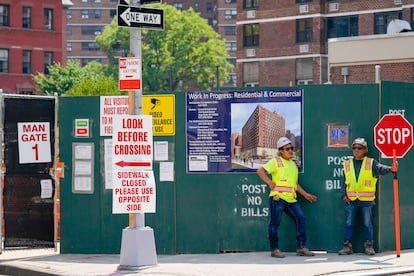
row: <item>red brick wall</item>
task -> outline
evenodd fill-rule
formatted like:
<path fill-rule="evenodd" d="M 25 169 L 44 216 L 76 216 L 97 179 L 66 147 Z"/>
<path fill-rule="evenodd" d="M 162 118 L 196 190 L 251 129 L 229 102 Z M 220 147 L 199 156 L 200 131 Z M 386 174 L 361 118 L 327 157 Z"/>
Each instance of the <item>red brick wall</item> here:
<path fill-rule="evenodd" d="M 414 61 L 409 63 L 394 63 L 380 64 L 380 79 L 388 81 L 414 82 Z M 375 64 L 371 65 L 367 65 L 347 66 L 349 71 L 349 75 L 347 77 L 347 83 L 351 84 L 364 83 L 371 83 L 375 82 Z M 341 67 L 333 67 L 330 72 L 331 74 L 331 82 L 334 84 L 340 84 L 344 83 L 344 78 L 341 74 Z"/>

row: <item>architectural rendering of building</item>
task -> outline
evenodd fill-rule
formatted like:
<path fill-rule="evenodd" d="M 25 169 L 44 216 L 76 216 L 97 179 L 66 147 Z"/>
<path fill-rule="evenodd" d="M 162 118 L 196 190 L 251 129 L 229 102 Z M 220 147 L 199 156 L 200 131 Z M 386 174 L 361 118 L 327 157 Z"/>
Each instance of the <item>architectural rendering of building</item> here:
<path fill-rule="evenodd" d="M 258 104 L 257 106 L 248 119 L 242 128 L 242 153 L 248 152 L 250 156 L 256 158 L 260 156 L 261 157 L 275 156 L 277 152 L 277 143 L 278 139 L 286 134 L 286 125 L 285 118 L 276 112 L 273 112 Z"/>

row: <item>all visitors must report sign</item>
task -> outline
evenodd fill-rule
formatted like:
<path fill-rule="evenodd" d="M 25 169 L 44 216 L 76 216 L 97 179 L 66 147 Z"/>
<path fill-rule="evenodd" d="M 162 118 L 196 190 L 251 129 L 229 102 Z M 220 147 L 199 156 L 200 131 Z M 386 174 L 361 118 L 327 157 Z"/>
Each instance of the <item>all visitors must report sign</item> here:
<path fill-rule="evenodd" d="M 153 151 L 152 117 L 148 115 L 128 115 L 126 116 L 114 116 L 113 121 L 113 134 L 112 139 L 113 147 L 112 151 L 113 173 L 113 213 L 155 213 L 156 190 L 155 181 L 152 169 Z"/>

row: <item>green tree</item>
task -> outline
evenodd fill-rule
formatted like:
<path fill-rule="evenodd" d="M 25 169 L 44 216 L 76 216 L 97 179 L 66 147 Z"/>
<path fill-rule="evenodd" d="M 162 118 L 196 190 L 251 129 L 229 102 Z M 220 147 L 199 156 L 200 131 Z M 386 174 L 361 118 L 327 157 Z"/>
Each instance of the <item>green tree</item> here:
<path fill-rule="evenodd" d="M 141 44 L 142 54 L 142 79 L 144 91 L 174 91 L 178 89 L 185 90 L 195 88 L 201 90 L 210 90 L 216 86 L 218 76 L 220 85 L 225 82 L 233 67 L 227 60 L 228 55 L 225 42 L 201 16 L 192 9 L 181 11 L 177 11 L 173 6 L 166 4 L 158 4 L 150 6 L 163 9 L 165 21 L 164 30 L 142 30 L 142 40 Z M 117 50 L 124 49 L 124 55 L 128 54 L 130 45 L 129 36 L 130 31 L 128 28 L 118 27 L 116 17 L 109 26 L 105 27 L 104 32 L 95 39 L 108 56 L 112 68 L 111 72 L 115 71 L 118 66 L 115 56 Z"/>
<path fill-rule="evenodd" d="M 86 96 L 101 95 L 99 96 L 106 95 L 119 95 L 126 94 L 126 92 L 120 91 L 118 89 L 118 82 L 112 78 L 105 76 L 98 76 L 97 78 L 93 79 L 84 78 L 76 85 L 71 88 L 65 95 L 70 96 Z"/>
<path fill-rule="evenodd" d="M 111 95 L 119 94 L 117 83 L 113 78 L 107 77 L 107 68 L 96 61 L 90 62 L 85 66 L 83 68 L 78 60 L 69 60 L 66 66 L 56 63 L 48 67 L 49 71 L 48 75 L 41 73 L 33 76 L 38 91 L 45 95 L 52 95 L 55 93 L 62 95 L 66 94 L 71 95 Z"/>

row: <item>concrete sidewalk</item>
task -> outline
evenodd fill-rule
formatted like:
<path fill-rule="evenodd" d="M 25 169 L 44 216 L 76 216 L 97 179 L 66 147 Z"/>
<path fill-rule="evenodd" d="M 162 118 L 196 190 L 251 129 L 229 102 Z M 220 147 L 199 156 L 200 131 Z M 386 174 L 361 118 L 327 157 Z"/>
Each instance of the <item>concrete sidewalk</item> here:
<path fill-rule="evenodd" d="M 95 276 L 112 275 L 172 275 L 195 276 L 207 275 L 238 276 L 251 276 L 256 275 L 260 276 L 275 275 L 287 276 L 308 275 L 395 275 L 407 273 L 414 275 L 414 250 L 403 250 L 398 258 L 394 252 L 380 253 L 374 256 L 369 256 L 362 254 L 356 254 L 344 256 L 340 256 L 336 253 L 319 253 L 312 257 L 300 257 L 292 253 L 286 253 L 286 258 L 282 259 L 271 258 L 267 252 L 208 254 L 159 255 L 157 258 L 158 264 L 153 266 L 141 267 L 135 270 L 118 270 L 120 255 L 90 254 L 60 254 L 53 249 L 39 249 L 13 250 L 7 249 L 0 256 L 0 275 L 7 275 L 30 276 L 51 275 Z"/>

